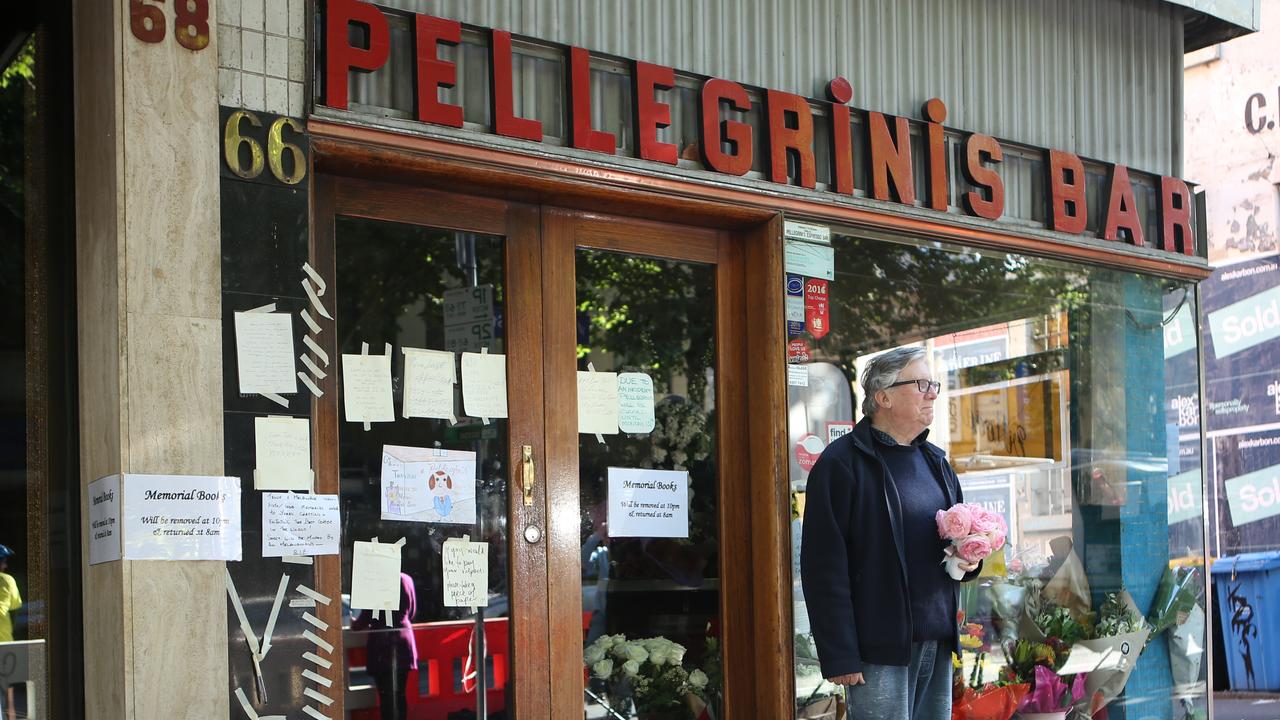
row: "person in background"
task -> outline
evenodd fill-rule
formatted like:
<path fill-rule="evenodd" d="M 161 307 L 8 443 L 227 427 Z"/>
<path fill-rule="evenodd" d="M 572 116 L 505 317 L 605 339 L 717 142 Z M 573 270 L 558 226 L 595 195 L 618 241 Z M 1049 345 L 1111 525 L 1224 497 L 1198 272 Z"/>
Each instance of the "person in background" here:
<path fill-rule="evenodd" d="M 414 582 L 408 574 L 400 573 L 400 609 L 392 612 L 390 627 L 382 622 L 382 614 L 363 609 L 352 623 L 351 630 L 368 632 L 366 666 L 376 685 L 380 708 L 381 720 L 404 720 L 408 718 L 406 687 L 409 671 L 417 668 L 417 650 L 411 622 L 416 613 L 416 596 Z"/>
<path fill-rule="evenodd" d="M 822 673 L 832 683 L 845 685 L 849 720 L 949 720 L 951 716 L 952 652 L 958 650 L 958 585 L 942 566 L 946 546 L 937 529 L 935 514 L 963 500 L 958 479 L 941 449 L 926 440 L 941 384 L 931 379 L 923 348 L 895 348 L 873 359 L 863 372 L 863 418 L 851 433 L 835 440 L 824 451 L 808 475 L 802 536 L 801 565 L 803 590 Z M 970 580 L 980 572 L 980 562 L 962 566 Z"/>
<path fill-rule="evenodd" d="M 22 606 L 22 599 L 15 580 L 11 575 L 7 573 L 9 558 L 13 556 L 13 551 L 7 546 L 0 544 L 0 644 L 14 641 L 12 614 Z M 6 690 L 5 706 L 8 720 L 16 720 L 16 710 L 14 698 L 14 688 L 10 685 Z"/>

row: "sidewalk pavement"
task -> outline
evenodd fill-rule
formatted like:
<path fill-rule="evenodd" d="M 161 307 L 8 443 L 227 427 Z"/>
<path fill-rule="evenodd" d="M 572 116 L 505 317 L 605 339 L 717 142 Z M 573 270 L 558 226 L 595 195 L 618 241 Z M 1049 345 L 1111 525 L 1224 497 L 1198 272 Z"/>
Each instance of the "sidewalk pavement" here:
<path fill-rule="evenodd" d="M 1254 693 L 1219 692 L 1215 694 L 1215 707 L 1214 720 L 1280 720 L 1280 694 Z"/>

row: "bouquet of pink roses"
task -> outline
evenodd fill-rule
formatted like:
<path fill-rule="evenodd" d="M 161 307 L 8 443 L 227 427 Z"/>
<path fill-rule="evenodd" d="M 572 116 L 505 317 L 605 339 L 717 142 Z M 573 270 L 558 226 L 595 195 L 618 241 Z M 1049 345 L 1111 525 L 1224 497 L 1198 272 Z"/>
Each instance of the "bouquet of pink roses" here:
<path fill-rule="evenodd" d="M 955 580 L 960 580 L 966 572 L 959 565 L 977 563 L 1004 547 L 1008 530 L 1003 517 L 976 504 L 968 503 L 959 503 L 944 511 L 939 510 L 935 517 L 940 537 L 950 543 L 945 550 L 943 564 L 949 576 Z"/>

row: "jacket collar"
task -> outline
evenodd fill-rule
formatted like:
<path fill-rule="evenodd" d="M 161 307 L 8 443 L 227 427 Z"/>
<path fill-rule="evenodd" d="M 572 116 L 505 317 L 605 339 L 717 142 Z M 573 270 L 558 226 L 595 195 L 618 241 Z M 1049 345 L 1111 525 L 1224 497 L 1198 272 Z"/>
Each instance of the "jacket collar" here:
<path fill-rule="evenodd" d="M 873 428 L 869 417 L 865 416 L 855 426 L 851 436 L 854 444 L 859 450 L 872 456 L 876 455 L 874 433 L 879 432 Z M 945 451 L 927 440 L 924 440 L 917 445 L 936 458 L 945 458 Z M 927 429 L 924 434 L 928 433 Z"/>

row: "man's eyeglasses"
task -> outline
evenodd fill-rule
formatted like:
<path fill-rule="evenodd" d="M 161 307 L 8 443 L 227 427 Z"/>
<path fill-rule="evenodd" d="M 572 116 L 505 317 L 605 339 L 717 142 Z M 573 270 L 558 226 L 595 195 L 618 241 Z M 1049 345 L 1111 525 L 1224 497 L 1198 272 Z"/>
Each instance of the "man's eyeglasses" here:
<path fill-rule="evenodd" d="M 914 380 L 904 380 L 896 382 L 887 387 L 891 388 L 911 384 L 915 384 L 919 392 L 923 394 L 932 392 L 936 394 L 940 392 L 941 385 L 939 381 L 924 379 L 916 379 Z"/>

